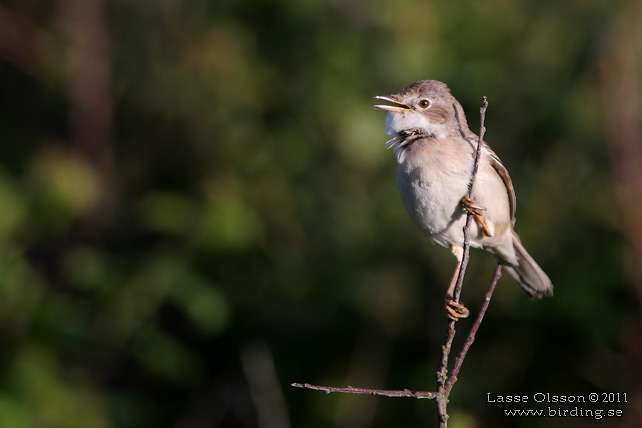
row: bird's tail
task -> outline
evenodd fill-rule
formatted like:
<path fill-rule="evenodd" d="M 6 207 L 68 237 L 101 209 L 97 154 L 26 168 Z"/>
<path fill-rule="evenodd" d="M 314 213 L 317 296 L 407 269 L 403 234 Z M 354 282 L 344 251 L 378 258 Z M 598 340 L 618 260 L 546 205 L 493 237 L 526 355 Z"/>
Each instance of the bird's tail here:
<path fill-rule="evenodd" d="M 505 264 L 504 267 L 509 273 L 520 285 L 530 297 L 540 298 L 544 296 L 553 296 L 553 284 L 546 274 L 529 254 L 523 246 L 517 234 L 513 232 L 513 242 L 517 263 L 515 264 Z"/>

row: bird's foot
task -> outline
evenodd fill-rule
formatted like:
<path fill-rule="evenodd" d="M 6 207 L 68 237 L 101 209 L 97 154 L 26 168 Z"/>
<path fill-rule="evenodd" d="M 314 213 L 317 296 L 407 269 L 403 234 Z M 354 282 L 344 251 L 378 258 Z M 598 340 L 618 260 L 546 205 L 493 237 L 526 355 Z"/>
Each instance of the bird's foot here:
<path fill-rule="evenodd" d="M 470 313 L 468 309 L 460 302 L 454 300 L 452 296 L 447 296 L 446 301 L 445 310 L 446 308 L 447 315 L 451 320 L 456 321 L 460 319 L 467 318 Z"/>
<path fill-rule="evenodd" d="M 464 210 L 472 215 L 477 216 L 481 216 L 482 214 L 485 210 L 483 207 L 476 205 L 474 200 L 465 195 L 461 200 L 461 205 Z"/>
<path fill-rule="evenodd" d="M 486 209 L 475 204 L 474 200 L 473 200 L 466 195 L 461 199 L 461 206 L 465 211 L 473 216 L 478 226 L 482 228 L 484 235 L 490 237 L 494 235 L 482 219 L 482 214 Z"/>

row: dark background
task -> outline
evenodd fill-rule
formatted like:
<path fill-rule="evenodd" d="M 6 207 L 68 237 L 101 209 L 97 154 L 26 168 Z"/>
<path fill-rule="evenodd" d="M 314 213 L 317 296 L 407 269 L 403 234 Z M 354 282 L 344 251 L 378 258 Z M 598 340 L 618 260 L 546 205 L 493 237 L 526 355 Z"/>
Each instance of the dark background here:
<path fill-rule="evenodd" d="M 478 130 L 481 96 L 489 97 L 486 139 L 510 170 L 517 194 L 517 232 L 556 285 L 556 297 L 532 303 L 505 274 L 454 389 L 449 408 L 452 428 L 515 427 L 642 427 L 642 105 L 642 5 L 638 0 L 408 1 L 69 0 L 0 1 L 0 427 L 415 427 L 436 425 L 435 403 L 424 400 L 329 395 L 289 387 L 290 382 L 431 390 L 445 328 L 443 295 L 455 261 L 448 250 L 427 243 L 408 220 L 394 184 L 394 154 L 385 149 L 384 112 L 372 110 L 373 95 L 390 94 L 420 79 L 444 80 L 466 109 L 472 130 Z M 499 395 L 627 393 L 628 403 L 584 405 L 588 409 L 623 409 L 621 418 L 505 418 L 503 408 L 547 408 L 547 403 L 519 406 L 486 403 L 486 392 Z M 462 298 L 473 312 L 477 311 L 494 264 L 492 256 L 474 250 Z M 459 322 L 458 345 L 471 321 Z"/>

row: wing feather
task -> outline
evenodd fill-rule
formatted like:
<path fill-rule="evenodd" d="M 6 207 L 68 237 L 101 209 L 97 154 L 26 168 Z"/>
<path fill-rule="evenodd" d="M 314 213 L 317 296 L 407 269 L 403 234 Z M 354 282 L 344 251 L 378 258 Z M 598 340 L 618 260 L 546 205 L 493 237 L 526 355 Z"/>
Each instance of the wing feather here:
<path fill-rule="evenodd" d="M 502 180 L 503 181 L 507 191 L 510 209 L 510 216 L 514 225 L 515 222 L 516 198 L 512 181 L 507 170 L 504 166 L 499 158 L 485 142 L 482 142 L 483 146 L 487 151 L 489 155 L 491 164 Z"/>

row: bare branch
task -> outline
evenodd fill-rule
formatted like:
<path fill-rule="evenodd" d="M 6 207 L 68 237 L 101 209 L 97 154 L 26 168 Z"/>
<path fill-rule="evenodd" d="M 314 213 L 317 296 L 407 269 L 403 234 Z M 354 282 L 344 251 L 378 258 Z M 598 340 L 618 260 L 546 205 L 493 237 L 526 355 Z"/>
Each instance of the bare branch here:
<path fill-rule="evenodd" d="M 343 387 L 333 387 L 313 385 L 308 383 L 292 383 L 291 386 L 299 388 L 322 391 L 328 393 L 347 393 L 365 395 L 371 395 L 391 397 L 406 397 L 422 399 L 435 399 L 436 394 L 435 392 L 415 391 L 407 389 L 401 390 L 384 390 L 378 389 L 356 388 L 351 386 Z"/>
<path fill-rule="evenodd" d="M 467 353 L 472 344 L 475 340 L 475 337 L 490 303 L 495 287 L 501 275 L 501 271 L 502 265 L 498 262 L 496 265 L 494 273 L 488 289 L 485 296 L 484 302 L 476 319 L 457 358 L 454 363 L 452 372 L 445 386 L 445 393 L 448 397 L 455 382 Z"/>
<path fill-rule="evenodd" d="M 450 378 L 447 386 L 448 361 L 456 331 L 455 326 L 456 321 L 450 320 L 448 326 L 445 341 L 442 347 L 442 353 L 437 373 L 437 395 L 436 399 L 438 407 L 438 416 L 440 428 L 446 428 L 448 419 L 447 406 L 449 394 L 452 387 L 456 381 L 456 374 Z M 458 277 L 453 296 L 454 302 L 459 302 L 464 278 L 469 258 L 470 242 L 470 231 L 473 215 L 468 211 L 465 225 L 463 230 L 464 234 L 463 256 L 458 268 Z M 487 97 L 484 95 L 480 112 L 480 129 L 471 176 L 468 187 L 468 192 L 467 196 L 472 199 L 476 177 L 479 167 L 483 138 L 486 130 L 485 125 L 485 115 L 488 105 Z M 474 340 L 474 335 L 478 327 L 473 326 L 474 331 L 470 331 L 466 344 L 470 340 L 471 345 Z M 457 373 L 460 368 L 469 346 L 465 349 L 458 364 Z M 481 322 L 480 316 L 483 317 L 484 308 L 477 319 Z"/>
<path fill-rule="evenodd" d="M 471 177 L 469 182 L 467 195 L 471 200 L 473 197 L 474 189 L 476 178 L 478 172 L 481 153 L 481 148 L 483 144 L 483 138 L 486 132 L 485 123 L 485 116 L 488 105 L 487 97 L 483 96 L 482 105 L 480 109 L 480 128 Z M 470 238 L 470 228 L 472 223 L 473 217 L 471 213 L 467 213 L 466 222 L 464 229 L 464 252 L 461 265 L 459 271 L 458 278 L 453 297 L 455 301 L 459 302 L 464 277 L 469 258 Z"/>

